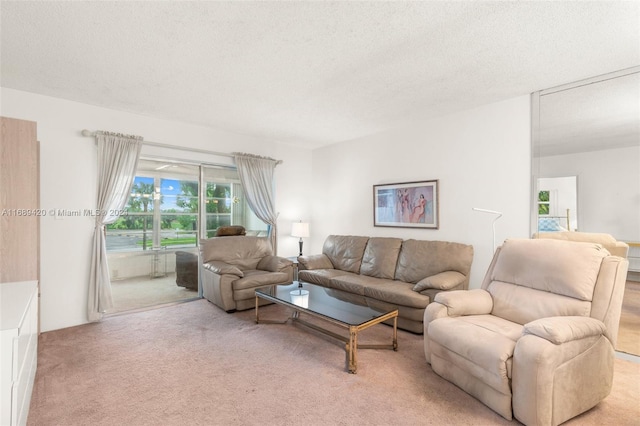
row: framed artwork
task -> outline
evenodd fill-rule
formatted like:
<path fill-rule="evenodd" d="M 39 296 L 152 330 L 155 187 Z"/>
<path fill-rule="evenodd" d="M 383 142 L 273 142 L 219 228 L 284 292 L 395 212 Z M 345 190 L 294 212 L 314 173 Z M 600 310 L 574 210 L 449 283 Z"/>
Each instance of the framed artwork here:
<path fill-rule="evenodd" d="M 438 180 L 377 185 L 373 185 L 374 199 L 374 226 L 421 228 L 438 229 L 439 225 L 438 202 Z"/>

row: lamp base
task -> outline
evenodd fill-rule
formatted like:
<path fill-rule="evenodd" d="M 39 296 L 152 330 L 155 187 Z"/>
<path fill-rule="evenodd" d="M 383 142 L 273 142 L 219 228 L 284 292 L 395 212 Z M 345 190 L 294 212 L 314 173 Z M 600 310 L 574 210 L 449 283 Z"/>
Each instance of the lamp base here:
<path fill-rule="evenodd" d="M 309 290 L 299 289 L 298 290 L 294 290 L 290 292 L 291 302 L 295 305 L 305 308 L 308 308 L 309 302 Z"/>
<path fill-rule="evenodd" d="M 300 238 L 299 243 L 299 256 L 302 256 L 303 254 L 303 242 L 302 238 Z"/>

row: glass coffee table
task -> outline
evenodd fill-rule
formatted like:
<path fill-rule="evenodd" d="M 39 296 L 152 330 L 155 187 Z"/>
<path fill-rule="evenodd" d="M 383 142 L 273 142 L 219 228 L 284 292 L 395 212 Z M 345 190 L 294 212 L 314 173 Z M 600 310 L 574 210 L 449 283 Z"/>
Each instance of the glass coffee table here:
<path fill-rule="evenodd" d="M 294 323 L 299 324 L 346 343 L 347 360 L 349 373 L 357 373 L 357 348 L 392 349 L 397 352 L 397 322 L 398 310 L 378 310 L 364 305 L 364 297 L 308 283 L 301 283 L 295 282 L 290 285 L 276 285 L 262 288 L 255 290 L 256 302 L 256 323 L 286 323 L 290 320 Z M 392 344 L 358 344 L 358 332 L 374 325 L 379 324 L 393 318 Z M 259 313 L 259 298 L 293 309 L 290 317 L 283 321 L 265 320 L 260 320 Z M 348 330 L 348 337 L 346 337 L 300 318 L 300 313 L 320 319 Z"/>

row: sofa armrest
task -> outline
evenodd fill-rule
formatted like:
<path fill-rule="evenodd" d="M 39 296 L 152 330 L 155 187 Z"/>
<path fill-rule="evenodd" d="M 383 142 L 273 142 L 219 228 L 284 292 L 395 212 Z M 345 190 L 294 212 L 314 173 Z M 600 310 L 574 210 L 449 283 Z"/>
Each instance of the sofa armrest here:
<path fill-rule="evenodd" d="M 272 272 L 279 272 L 293 264 L 291 260 L 281 257 L 277 256 L 266 256 L 260 260 L 257 266 L 257 269 Z"/>
<path fill-rule="evenodd" d="M 324 254 L 317 254 L 319 255 L 300 256 L 298 257 L 299 269 L 313 270 L 316 269 L 334 269 L 333 265 L 329 258 Z"/>
<path fill-rule="evenodd" d="M 203 264 L 204 268 L 212 272 L 217 274 L 222 275 L 226 274 L 235 275 L 239 277 L 244 277 L 243 272 L 237 267 L 224 262 L 220 261 L 213 260 Z"/>
<path fill-rule="evenodd" d="M 447 309 L 447 316 L 477 315 L 490 314 L 493 308 L 493 300 L 490 294 L 485 289 L 473 289 L 471 290 L 458 290 L 441 292 L 436 295 L 434 302 L 444 305 Z"/>
<path fill-rule="evenodd" d="M 427 289 L 433 289 L 446 290 L 454 288 L 465 282 L 466 276 L 459 272 L 455 271 L 445 271 L 425 278 L 416 283 L 412 289 L 417 292 L 420 292 Z"/>
<path fill-rule="evenodd" d="M 549 317 L 536 320 L 524 325 L 523 335 L 529 334 L 537 336 L 547 340 L 555 344 L 560 344 L 589 337 L 604 335 L 606 331 L 605 324 L 595 318 L 578 316 L 561 316 L 557 317 Z"/>

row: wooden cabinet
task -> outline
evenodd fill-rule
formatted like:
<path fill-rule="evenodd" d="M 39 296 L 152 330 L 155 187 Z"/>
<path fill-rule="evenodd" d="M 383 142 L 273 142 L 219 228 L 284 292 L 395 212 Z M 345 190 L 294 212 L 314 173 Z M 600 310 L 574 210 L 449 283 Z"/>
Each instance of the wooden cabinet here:
<path fill-rule="evenodd" d="M 39 149 L 36 132 L 36 122 L 0 117 L 0 283 L 38 280 L 39 270 L 39 227 L 41 212 L 39 208 Z"/>
<path fill-rule="evenodd" d="M 39 249 L 40 217 L 46 215 L 39 208 L 39 149 L 35 122 L 0 117 L 0 338 L 0 425 L 26 425 L 37 364 L 37 349 L 39 325 Z"/>

